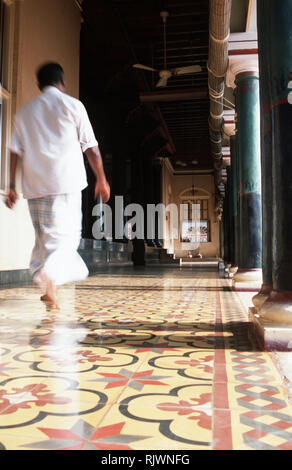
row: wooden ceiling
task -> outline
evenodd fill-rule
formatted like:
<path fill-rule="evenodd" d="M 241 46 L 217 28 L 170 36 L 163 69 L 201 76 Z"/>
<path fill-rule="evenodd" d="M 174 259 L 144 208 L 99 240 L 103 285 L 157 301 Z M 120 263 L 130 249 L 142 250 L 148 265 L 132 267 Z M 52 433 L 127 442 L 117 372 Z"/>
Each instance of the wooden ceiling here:
<path fill-rule="evenodd" d="M 208 55 L 208 40 L 209 4 L 208 0 L 83 0 L 84 20 L 82 31 L 81 65 L 87 67 L 87 73 L 83 79 L 107 93 L 123 95 L 133 108 L 138 106 L 140 93 L 158 92 L 169 93 L 197 91 L 197 97 L 179 99 L 175 97 L 162 102 L 144 103 L 143 106 L 151 111 L 158 108 L 158 115 L 175 152 L 170 158 L 173 166 L 176 170 L 212 169 L 213 165 L 210 152 L 208 118 L 209 109 L 207 63 Z M 169 16 L 166 23 L 167 69 L 192 65 L 201 65 L 202 72 L 171 77 L 165 88 L 155 88 L 160 76 L 157 72 L 146 71 L 133 68 L 133 64 L 138 63 L 160 70 L 164 68 L 163 26 L 160 11 L 169 11 Z M 163 157 L 163 148 L 160 152 Z"/>

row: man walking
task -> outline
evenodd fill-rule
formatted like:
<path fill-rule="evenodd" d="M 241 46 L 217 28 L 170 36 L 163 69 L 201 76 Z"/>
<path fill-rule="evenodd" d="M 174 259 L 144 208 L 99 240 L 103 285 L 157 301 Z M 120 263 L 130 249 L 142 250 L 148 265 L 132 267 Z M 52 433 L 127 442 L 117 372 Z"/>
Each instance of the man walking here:
<path fill-rule="evenodd" d="M 23 107 L 16 115 L 10 146 L 11 157 L 10 172 L 10 187 L 5 204 L 12 209 L 18 198 L 15 188 L 15 178 L 18 159 L 22 164 L 22 175 L 23 195 L 28 201 L 30 213 L 35 231 L 35 244 L 32 254 L 30 268 L 35 283 L 45 290 L 42 299 L 57 308 L 57 286 L 69 282 L 86 279 L 88 272 L 87 268 L 77 251 L 80 242 L 82 214 L 81 209 L 81 192 L 87 185 L 87 180 L 83 157 L 84 152 L 96 176 L 95 199 L 100 192 L 102 202 L 107 202 L 110 196 L 110 189 L 104 173 L 102 160 L 97 142 L 85 108 L 81 102 L 65 93 L 64 73 L 62 67 L 54 62 L 41 66 L 37 73 L 38 85 L 42 93 Z"/>

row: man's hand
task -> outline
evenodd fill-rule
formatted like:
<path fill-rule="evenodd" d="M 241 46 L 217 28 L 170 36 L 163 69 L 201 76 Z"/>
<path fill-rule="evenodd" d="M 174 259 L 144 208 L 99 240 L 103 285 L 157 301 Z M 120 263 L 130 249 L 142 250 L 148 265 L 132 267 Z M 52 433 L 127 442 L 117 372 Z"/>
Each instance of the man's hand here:
<path fill-rule="evenodd" d="M 95 191 L 94 196 L 96 201 L 98 194 L 102 195 L 101 196 L 102 202 L 106 203 L 110 197 L 110 187 L 106 179 L 104 171 L 103 166 L 102 158 L 98 146 L 97 146 L 86 149 L 85 153 L 88 159 L 90 165 L 96 177 L 97 181 L 95 187 Z"/>
<path fill-rule="evenodd" d="M 5 202 L 6 206 L 10 209 L 12 209 L 18 199 L 18 195 L 15 189 L 10 189 L 8 195 L 6 197 Z"/>
<path fill-rule="evenodd" d="M 102 202 L 105 203 L 110 199 L 110 187 L 107 181 L 105 180 L 100 180 L 102 181 L 97 181 L 95 187 L 95 192 L 94 196 L 96 201 L 98 194 L 102 195 L 101 196 Z"/>

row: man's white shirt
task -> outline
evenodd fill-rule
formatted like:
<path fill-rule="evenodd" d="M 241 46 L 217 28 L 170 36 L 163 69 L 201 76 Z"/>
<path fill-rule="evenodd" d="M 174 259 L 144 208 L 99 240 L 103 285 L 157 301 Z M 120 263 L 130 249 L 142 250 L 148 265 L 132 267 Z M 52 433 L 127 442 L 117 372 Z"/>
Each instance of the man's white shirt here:
<path fill-rule="evenodd" d="M 70 193 L 83 190 L 87 185 L 87 180 L 83 154 L 87 149 L 98 145 L 84 105 L 78 100 L 62 92 L 52 85 L 44 89 L 43 93 L 20 109 L 16 115 L 9 149 L 22 157 L 22 182 L 24 198 L 31 199 L 53 195 Z"/>

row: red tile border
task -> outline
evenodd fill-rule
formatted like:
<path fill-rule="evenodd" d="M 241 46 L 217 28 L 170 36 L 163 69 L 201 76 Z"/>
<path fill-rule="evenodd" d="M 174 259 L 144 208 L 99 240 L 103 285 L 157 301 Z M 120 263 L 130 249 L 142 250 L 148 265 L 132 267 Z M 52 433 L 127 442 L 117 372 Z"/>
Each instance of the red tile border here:
<path fill-rule="evenodd" d="M 224 343 L 220 337 L 216 343 L 214 363 L 213 403 L 213 450 L 233 450 L 231 424 L 231 414 L 229 407 L 227 380 L 226 360 L 225 356 Z M 220 294 L 217 291 L 216 298 L 216 318 L 215 331 L 223 333 L 222 315 Z M 225 371 L 222 366 L 225 365 Z"/>

